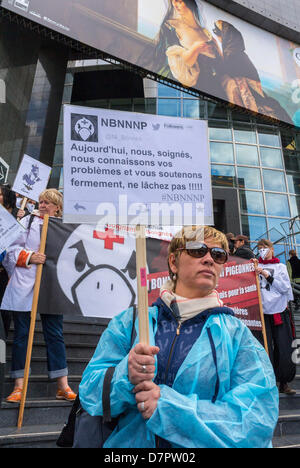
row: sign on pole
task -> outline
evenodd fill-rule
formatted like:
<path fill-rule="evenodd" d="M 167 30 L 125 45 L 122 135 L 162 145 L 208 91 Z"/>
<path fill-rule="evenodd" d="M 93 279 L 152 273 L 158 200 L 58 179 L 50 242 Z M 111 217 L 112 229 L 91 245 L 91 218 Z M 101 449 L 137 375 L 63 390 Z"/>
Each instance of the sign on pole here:
<path fill-rule="evenodd" d="M 0 184 L 4 184 L 7 182 L 7 178 L 9 171 L 9 166 L 0 156 Z"/>
<path fill-rule="evenodd" d="M 25 154 L 23 158 L 17 174 L 13 185 L 12 190 L 26 198 L 29 198 L 38 202 L 40 193 L 47 187 L 51 171 L 51 167 L 50 167 L 31 157 Z"/>
<path fill-rule="evenodd" d="M 0 206 L 0 254 L 8 248 L 19 236 L 25 229 L 1 204 Z"/>
<path fill-rule="evenodd" d="M 64 111 L 64 223 L 92 223 L 129 225 L 178 226 L 196 224 L 213 224 L 212 196 L 208 144 L 208 131 L 207 122 L 196 120 L 81 107 L 66 105 Z"/>

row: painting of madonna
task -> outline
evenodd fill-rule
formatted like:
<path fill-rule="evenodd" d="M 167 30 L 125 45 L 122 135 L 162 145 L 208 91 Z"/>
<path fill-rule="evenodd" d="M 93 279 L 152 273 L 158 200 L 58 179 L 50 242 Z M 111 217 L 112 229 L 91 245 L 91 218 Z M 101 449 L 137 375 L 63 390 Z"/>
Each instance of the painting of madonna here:
<path fill-rule="evenodd" d="M 292 123 L 291 118 L 276 99 L 272 98 L 265 93 L 262 87 L 258 71 L 246 53 L 246 46 L 241 32 L 230 23 L 215 18 L 215 22 L 213 32 L 215 36 L 208 30 L 204 21 L 204 17 L 201 13 L 203 6 L 199 0 L 168 0 L 167 11 L 161 24 L 158 35 L 155 39 L 155 46 L 145 51 L 138 64 L 144 68 L 149 69 L 161 76 L 180 82 L 183 86 L 197 89 L 204 93 L 257 113 L 265 115 L 274 119 Z"/>
<path fill-rule="evenodd" d="M 204 91 L 209 89 L 210 93 L 223 98 L 223 92 L 220 80 L 222 63 L 222 59 L 221 52 L 216 41 L 205 27 L 196 0 L 169 0 L 167 12 L 161 25 L 154 54 L 151 61 L 152 63 L 151 69 L 160 75 L 180 82 L 183 86 L 196 88 Z M 143 66 L 150 64 L 139 62 Z M 143 60 L 147 60 L 146 55 Z"/>

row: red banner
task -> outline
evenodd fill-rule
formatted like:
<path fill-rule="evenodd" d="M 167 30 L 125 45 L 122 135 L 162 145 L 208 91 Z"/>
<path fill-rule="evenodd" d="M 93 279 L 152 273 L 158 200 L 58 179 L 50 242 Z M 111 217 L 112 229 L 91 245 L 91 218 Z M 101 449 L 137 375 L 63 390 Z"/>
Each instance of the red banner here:
<path fill-rule="evenodd" d="M 253 262 L 237 257 L 230 257 L 228 263 L 224 266 L 224 270 L 220 277 L 217 289 L 220 295 L 220 299 L 224 302 L 224 305 L 234 310 L 235 316 L 242 320 L 251 330 L 262 330 L 258 292 L 257 288 L 256 275 Z"/>
<path fill-rule="evenodd" d="M 217 289 L 225 306 L 233 309 L 236 317 L 240 319 L 252 330 L 262 331 L 262 327 L 259 304 L 259 300 L 256 279 L 256 275 L 253 263 L 238 257 L 230 257 L 228 263 L 224 265 L 224 270 L 220 277 Z M 150 274 L 148 276 L 149 305 L 151 305 L 159 296 L 160 289 L 163 284 L 169 277 L 168 271 Z"/>

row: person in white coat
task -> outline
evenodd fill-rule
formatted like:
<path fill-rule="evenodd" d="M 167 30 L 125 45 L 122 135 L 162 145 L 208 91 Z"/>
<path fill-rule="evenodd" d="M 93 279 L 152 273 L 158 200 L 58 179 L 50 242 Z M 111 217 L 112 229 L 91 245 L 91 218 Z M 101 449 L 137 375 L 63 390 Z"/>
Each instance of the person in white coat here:
<path fill-rule="evenodd" d="M 12 311 L 14 323 L 14 335 L 12 353 L 12 362 L 11 377 L 15 379 L 14 391 L 7 397 L 6 402 L 17 403 L 21 402 L 28 337 L 30 325 L 30 312 L 32 308 L 33 293 L 36 275 L 36 265 L 45 263 L 47 257 L 39 251 L 40 245 L 41 227 L 43 223 L 43 217 L 47 214 L 54 217 L 60 217 L 62 212 L 62 196 L 60 192 L 54 189 L 48 189 L 41 193 L 39 200 L 39 210 L 31 215 L 22 219 L 21 224 L 25 227 L 24 231 L 14 243 L 7 249 L 7 253 L 3 263 L 8 273 L 10 279 L 3 298 L 1 306 L 2 310 Z M 77 397 L 69 387 L 67 377 L 68 373 L 64 340 L 63 335 L 63 314 L 56 310 L 51 314 L 41 314 L 42 326 L 47 349 L 48 373 L 50 379 L 57 379 L 58 389 L 56 398 L 72 401 Z M 46 293 L 41 290 L 40 294 Z"/>
<path fill-rule="evenodd" d="M 288 306 L 289 301 L 293 301 L 293 294 L 286 266 L 277 258 L 274 255 L 274 250 L 272 242 L 266 239 L 261 239 L 258 243 L 258 247 L 260 256 L 258 260 L 254 259 L 255 268 L 260 280 L 261 296 L 265 322 L 269 354 L 279 386 L 279 392 L 291 395 L 296 394 L 295 390 L 291 389 L 288 384 L 295 378 L 296 367 L 292 360 L 292 343 L 294 338 L 292 318 Z"/>

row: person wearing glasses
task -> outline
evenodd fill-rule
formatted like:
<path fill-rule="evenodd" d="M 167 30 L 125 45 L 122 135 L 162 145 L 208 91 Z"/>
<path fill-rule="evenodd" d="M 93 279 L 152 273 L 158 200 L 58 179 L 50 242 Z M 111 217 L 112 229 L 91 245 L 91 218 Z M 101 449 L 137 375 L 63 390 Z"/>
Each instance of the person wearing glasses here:
<path fill-rule="evenodd" d="M 211 227 L 187 227 L 175 236 L 169 245 L 168 260 L 170 279 L 162 288 L 158 299 L 149 310 L 150 345 L 139 343 L 138 334 L 131 350 L 130 343 L 132 323 L 132 311 L 128 310 L 113 318 L 103 334 L 93 357 L 83 375 L 79 390 L 81 405 L 91 415 L 102 415 L 102 388 L 105 371 L 108 367 L 115 366 L 115 372 L 111 384 L 110 401 L 112 418 L 119 417 L 117 426 L 104 444 L 105 448 L 129 447 L 142 448 L 238 448 L 271 447 L 273 434 L 278 418 L 278 392 L 272 366 L 266 352 L 243 323 L 235 317 L 232 310 L 223 306 L 216 289 L 218 281 L 228 257 L 228 243 L 225 235 Z"/>

